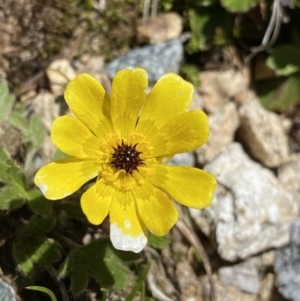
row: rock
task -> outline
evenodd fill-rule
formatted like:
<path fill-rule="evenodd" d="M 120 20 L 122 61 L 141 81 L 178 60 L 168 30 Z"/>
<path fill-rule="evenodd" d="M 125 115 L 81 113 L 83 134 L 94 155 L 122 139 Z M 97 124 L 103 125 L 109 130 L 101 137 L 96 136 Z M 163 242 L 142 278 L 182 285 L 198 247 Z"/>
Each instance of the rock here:
<path fill-rule="evenodd" d="M 260 280 L 258 268 L 259 258 L 251 258 L 251 259 L 236 265 L 228 267 L 223 267 L 219 269 L 219 276 L 221 283 L 225 286 L 231 286 L 236 288 L 241 291 L 253 294 L 258 294 L 260 286 Z"/>
<path fill-rule="evenodd" d="M 14 289 L 9 284 L 5 282 L 0 279 L 0 300 L 3 301 L 16 301 Z"/>
<path fill-rule="evenodd" d="M 197 149 L 198 160 L 200 164 L 205 164 L 209 162 L 217 156 L 221 152 L 223 148 L 230 144 L 233 141 L 235 133 L 239 125 L 239 120 L 235 104 L 231 102 L 226 104 L 220 109 L 209 117 L 210 137 L 205 145 Z"/>
<path fill-rule="evenodd" d="M 274 268 L 276 275 L 276 285 L 279 291 L 283 296 L 289 300 L 296 301 L 300 301 L 300 273 L 299 275 L 300 267 L 300 218 L 298 218 L 291 224 L 290 231 L 290 238 L 291 242 L 290 245 L 277 251 L 277 255 L 275 263 Z"/>
<path fill-rule="evenodd" d="M 227 103 L 231 100 L 238 98 L 243 99 L 239 94 L 243 94 L 248 91 L 249 81 L 249 70 L 245 68 L 240 70 L 231 69 L 225 70 L 214 70 L 204 71 L 200 73 L 200 78 L 201 86 L 199 89 L 199 91 L 202 96 L 205 110 L 209 113 L 213 113 L 218 111 Z M 243 102 L 240 99 L 239 102 Z"/>
<path fill-rule="evenodd" d="M 70 63 L 67 59 L 57 59 L 50 64 L 46 70 L 46 73 L 48 78 L 50 82 L 51 90 L 55 96 L 59 96 L 63 94 L 67 84 L 70 80 L 72 80 L 76 77 L 76 73 Z"/>
<path fill-rule="evenodd" d="M 186 153 L 176 154 L 172 159 L 169 164 L 172 165 L 190 166 L 194 166 L 195 164 L 195 157 L 193 153 L 188 152 Z"/>
<path fill-rule="evenodd" d="M 221 154 L 210 163 L 205 166 L 205 169 L 216 177 L 218 182 L 218 186 L 214 198 L 212 206 L 202 211 L 190 209 L 190 213 L 203 232 L 209 236 L 215 238 L 218 246 L 218 252 L 223 259 L 230 261 L 234 261 L 240 259 L 244 259 L 250 256 L 271 248 L 281 247 L 289 242 L 288 228 L 290 223 L 298 214 L 298 205 L 292 194 L 285 190 L 284 188 L 270 170 L 264 168 L 249 158 L 238 143 L 233 143 L 223 150 Z"/>
<path fill-rule="evenodd" d="M 259 103 L 256 96 L 250 94 L 248 101 L 241 106 L 238 111 L 241 125 L 238 134 L 239 139 L 241 140 L 245 147 L 249 151 L 252 156 L 264 165 L 271 168 L 279 166 L 288 156 L 288 140 L 279 116 L 272 112 L 265 110 Z"/>
<path fill-rule="evenodd" d="M 178 285 L 181 293 L 182 301 L 202 301 L 201 292 L 199 284 L 199 281 L 194 271 L 191 266 L 188 262 L 178 262 L 176 265 L 176 274 L 178 281 Z"/>
<path fill-rule="evenodd" d="M 59 105 L 55 100 L 55 99 L 54 95 L 48 92 L 44 91 L 35 96 L 31 101 L 31 107 L 35 113 L 39 115 L 41 118 L 42 122 L 49 133 L 51 131 L 51 127 L 54 120 L 55 119 L 60 115 L 60 109 Z"/>
<path fill-rule="evenodd" d="M 219 279 L 217 275 L 213 275 L 213 280 L 215 288 L 215 301 L 256 301 L 258 300 L 256 295 L 243 292 L 242 292 L 236 288 L 231 286 L 224 286 Z M 207 276 L 201 276 L 198 282 L 199 286 L 200 296 L 202 296 L 201 300 L 206 301 L 211 301 L 210 286 L 208 282 Z"/>
<path fill-rule="evenodd" d="M 286 189 L 293 193 L 299 198 L 300 190 L 300 154 L 298 153 L 290 156 L 279 168 L 277 173 L 279 181 L 283 184 Z"/>
<path fill-rule="evenodd" d="M 144 42 L 152 44 L 156 44 L 164 42 L 173 39 L 178 38 L 182 31 L 183 24 L 182 17 L 178 14 L 173 12 L 169 12 L 158 16 L 149 18 L 144 24 L 140 24 L 137 29 L 138 35 L 138 39 L 140 42 Z"/>
<path fill-rule="evenodd" d="M 8 120 L 6 120 L 0 123 L 0 149 L 4 149 L 7 150 L 11 157 L 16 157 L 16 156 L 24 151 L 24 148 L 22 138 L 22 134 L 20 130 L 12 126 Z"/>
<path fill-rule="evenodd" d="M 132 68 L 139 67 L 143 68 L 148 71 L 149 82 L 153 84 L 162 76 L 166 73 L 170 72 L 179 73 L 180 65 L 183 59 L 183 46 L 179 39 L 175 39 L 170 41 L 151 46 L 147 46 L 130 51 L 127 55 L 117 58 L 107 65 L 106 71 L 112 79 L 118 71 L 124 68 Z"/>

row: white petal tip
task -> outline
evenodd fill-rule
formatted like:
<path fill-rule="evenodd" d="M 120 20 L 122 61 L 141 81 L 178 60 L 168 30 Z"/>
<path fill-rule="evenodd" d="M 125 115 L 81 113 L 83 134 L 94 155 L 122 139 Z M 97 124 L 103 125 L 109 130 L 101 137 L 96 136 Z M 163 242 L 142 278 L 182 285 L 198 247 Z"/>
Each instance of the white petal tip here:
<path fill-rule="evenodd" d="M 118 228 L 116 224 L 112 224 L 110 228 L 110 238 L 113 245 L 116 249 L 126 251 L 131 251 L 137 253 L 141 252 L 143 250 L 147 243 L 147 237 L 142 232 L 139 236 L 135 237 L 125 234 L 123 234 L 122 229 Z"/>

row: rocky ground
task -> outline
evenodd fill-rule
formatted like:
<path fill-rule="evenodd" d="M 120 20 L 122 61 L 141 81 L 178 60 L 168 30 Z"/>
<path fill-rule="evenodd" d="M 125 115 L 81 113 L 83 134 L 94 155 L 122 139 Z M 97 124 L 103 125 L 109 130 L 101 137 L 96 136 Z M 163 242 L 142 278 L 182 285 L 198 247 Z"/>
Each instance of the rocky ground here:
<path fill-rule="evenodd" d="M 249 64 L 245 64 L 233 46 L 222 50 L 224 55 L 229 57 L 225 65 L 218 64 L 213 68 L 204 68 L 198 75 L 201 85 L 196 89 L 191 107 L 203 109 L 209 116 L 211 134 L 208 143 L 194 152 L 175 156 L 171 163 L 201 167 L 213 174 L 219 182 L 212 206 L 204 210 L 183 210 L 182 219 L 170 234 L 171 244 L 161 252 L 146 248 L 144 255 L 154 261 L 147 278 L 148 292 L 155 300 L 210 301 L 212 283 L 216 301 L 267 301 L 300 300 L 300 221 L 299 217 L 300 189 L 299 121 L 299 112 L 296 106 L 285 114 L 277 114 L 262 107 L 253 85 L 253 72 Z M 141 66 L 148 71 L 150 84 L 154 84 L 159 77 L 168 72 L 179 73 L 185 57 L 183 44 L 188 37 L 182 33 L 182 20 L 177 14 L 168 14 L 141 25 L 136 24 L 136 39 L 144 42 L 137 48 L 128 50 L 126 54 L 109 61 L 99 48 L 98 54 L 87 52 L 73 56 L 60 54 L 58 58 L 45 59 L 42 68 L 33 67 L 37 70 L 12 81 L 13 50 L 9 40 L 16 27 L 7 28 L 7 48 L 1 49 L 2 60 L 0 77 L 9 79 L 12 87 L 17 87 L 16 93 L 28 112 L 35 112 L 40 116 L 47 131 L 47 136 L 41 149 L 35 156 L 35 169 L 52 160 L 56 150 L 50 140 L 50 131 L 53 120 L 68 111 L 61 98 L 66 84 L 79 73 L 86 72 L 96 77 L 109 92 L 111 84 L 111 79 L 120 68 Z M 23 142 L 19 139 L 10 140 L 5 134 L 5 129 L 1 125 L 0 130 L 1 147 L 9 149 L 12 156 L 18 157 Z M 200 251 L 199 238 L 205 249 L 212 268 L 211 275 L 205 269 L 205 259 L 199 260 L 196 253 Z M 0 294 L 7 294 L 9 300 L 14 300 L 6 275 L 0 281 Z M 116 292 L 109 300 L 124 300 Z M 213 63 L 213 55 L 208 58 Z M 89 300 L 96 300 L 90 295 Z M 8 58 L 3 51 L 10 54 Z"/>

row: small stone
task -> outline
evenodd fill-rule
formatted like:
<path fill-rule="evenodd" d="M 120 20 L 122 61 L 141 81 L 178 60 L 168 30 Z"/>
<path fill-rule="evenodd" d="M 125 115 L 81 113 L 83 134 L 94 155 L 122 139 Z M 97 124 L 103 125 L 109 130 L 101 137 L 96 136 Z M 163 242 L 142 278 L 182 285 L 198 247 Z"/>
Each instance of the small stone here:
<path fill-rule="evenodd" d="M 173 12 L 169 12 L 158 16 L 149 18 L 144 24 L 140 24 L 137 29 L 138 33 L 138 39 L 140 42 L 144 42 L 152 44 L 156 44 L 164 42 L 173 39 L 178 38 L 182 31 L 183 22 L 181 16 L 178 14 Z"/>
<path fill-rule="evenodd" d="M 226 104 L 220 109 L 209 117 L 209 122 L 210 136 L 208 140 L 205 145 L 197 149 L 198 160 L 200 164 L 205 164 L 209 162 L 215 158 L 223 149 L 233 141 L 235 133 L 239 125 L 239 119 L 236 108 L 234 104 L 231 102 Z"/>
<path fill-rule="evenodd" d="M 293 193 L 299 198 L 300 190 L 300 154 L 298 153 L 290 156 L 279 168 L 277 173 L 279 181 L 281 182 L 286 189 Z"/>
<path fill-rule="evenodd" d="M 148 73 L 149 82 L 153 84 L 162 76 L 168 72 L 179 73 L 180 65 L 183 59 L 183 45 L 179 39 L 175 39 L 173 40 L 155 45 L 147 46 L 130 51 L 127 55 L 118 58 L 109 63 L 106 68 L 106 71 L 112 79 L 118 71 L 124 68 L 133 68 L 140 67 L 145 69 Z"/>
<path fill-rule="evenodd" d="M 238 136 L 247 150 L 248 150 L 252 156 L 264 165 L 272 168 L 277 167 L 288 157 L 288 140 L 279 116 L 272 112 L 265 110 L 259 103 L 255 95 L 250 93 L 248 101 L 239 108 L 240 128 L 238 132 Z"/>
<path fill-rule="evenodd" d="M 69 61 L 70 60 L 64 59 L 57 59 L 50 64 L 46 70 L 46 73 L 48 78 L 50 82 L 51 90 L 52 92 L 56 97 L 61 95 L 64 93 L 67 83 L 72 80 L 76 77 L 76 73 Z"/>
<path fill-rule="evenodd" d="M 291 242 L 289 246 L 278 250 L 274 268 L 276 276 L 276 285 L 279 291 L 283 296 L 289 300 L 296 301 L 300 301 L 300 273 L 299 275 L 300 267 L 300 218 L 298 218 L 291 224 L 290 231 L 290 238 Z"/>
<path fill-rule="evenodd" d="M 5 282 L 0 279 L 0 300 L 3 301 L 16 301 L 15 294 L 13 287 L 9 285 L 9 284 Z"/>
<path fill-rule="evenodd" d="M 260 286 L 260 281 L 258 267 L 258 258 L 253 258 L 246 261 L 236 265 L 228 267 L 223 267 L 219 269 L 219 276 L 220 280 L 224 286 L 230 286 L 235 287 L 241 291 L 253 294 L 258 294 Z"/>
<path fill-rule="evenodd" d="M 55 99 L 54 95 L 48 92 L 44 91 L 35 96 L 30 102 L 31 106 L 35 113 L 39 115 L 41 118 L 42 122 L 47 130 L 50 132 L 53 121 L 60 115 L 60 109 L 59 105 L 55 100 Z"/>
<path fill-rule="evenodd" d="M 231 100 L 233 100 L 239 95 L 244 92 L 248 90 L 249 82 L 249 70 L 245 68 L 240 70 L 231 69 L 225 70 L 214 70 L 204 71 L 200 73 L 200 77 L 201 87 L 198 89 L 202 97 L 205 110 L 209 113 L 214 113 L 221 109 L 223 106 Z"/>
<path fill-rule="evenodd" d="M 205 166 L 205 169 L 217 178 L 218 184 L 212 205 L 206 209 L 201 211 L 190 208 L 190 213 L 202 231 L 210 237 L 216 239 L 220 256 L 225 260 L 232 261 L 243 259 L 268 249 L 280 247 L 288 243 L 289 241 L 288 229 L 291 221 L 298 215 L 298 203 L 290 192 L 286 191 L 271 171 L 263 167 L 249 158 L 238 143 L 233 143 L 223 150 L 223 152 L 210 163 Z"/>

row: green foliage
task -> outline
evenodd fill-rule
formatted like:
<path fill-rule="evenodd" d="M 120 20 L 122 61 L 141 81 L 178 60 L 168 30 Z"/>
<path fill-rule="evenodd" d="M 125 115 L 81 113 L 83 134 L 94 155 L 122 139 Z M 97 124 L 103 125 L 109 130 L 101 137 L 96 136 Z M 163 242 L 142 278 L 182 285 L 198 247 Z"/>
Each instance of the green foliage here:
<path fill-rule="evenodd" d="M 146 278 L 151 266 L 151 262 L 150 261 L 144 270 L 141 274 L 141 275 L 136 284 L 133 288 L 131 292 L 127 297 L 125 300 L 126 301 L 132 301 L 137 294 L 140 289 L 143 285 L 146 279 Z"/>
<path fill-rule="evenodd" d="M 23 135 L 23 139 L 24 143 L 28 143 L 31 147 L 33 150 L 37 150 L 41 147 L 43 142 L 46 135 L 46 131 L 43 125 L 39 116 L 35 114 L 32 115 L 28 121 L 26 117 L 23 116 L 23 112 L 16 111 L 11 114 L 10 119 L 11 124 L 22 131 Z"/>
<path fill-rule="evenodd" d="M 268 59 L 267 61 L 267 65 L 276 72 L 277 75 L 282 75 L 287 76 L 294 73 L 298 72 L 300 69 L 300 50 L 299 46 L 295 46 L 290 44 L 285 44 L 287 45 L 280 45 L 272 49 L 271 54 Z"/>
<path fill-rule="evenodd" d="M 23 173 L 17 165 L 11 160 L 9 156 L 4 150 L 0 150 L 0 183 L 6 184 L 0 188 L 0 210 L 11 210 L 16 209 L 23 205 L 25 199 L 28 199 L 28 195 L 26 189 L 26 181 L 25 177 Z"/>
<path fill-rule="evenodd" d="M 159 249 L 165 249 L 170 243 L 170 239 L 164 236 L 160 237 L 156 236 L 150 232 L 149 234 L 148 241 L 149 245 L 154 248 Z"/>
<path fill-rule="evenodd" d="M 39 286 L 29 286 L 25 288 L 31 290 L 40 291 L 46 293 L 51 299 L 51 301 L 57 301 L 57 300 L 53 292 L 49 289 L 45 287 Z"/>
<path fill-rule="evenodd" d="M 221 0 L 221 3 L 224 8 L 230 12 L 237 12 L 242 13 L 240 12 L 245 12 L 251 9 L 258 4 L 260 0 L 242 0 L 244 1 L 238 0 Z"/>
<path fill-rule="evenodd" d="M 15 98 L 13 95 L 9 94 L 9 91 L 7 83 L 4 81 L 0 82 L 0 109 L 1 107 L 0 114 L 0 122 L 1 122 L 7 118 L 11 112 L 15 99 Z"/>
<path fill-rule="evenodd" d="M 13 255 L 18 267 L 25 275 L 34 276 L 37 270 L 44 270 L 48 268 L 52 263 L 56 262 L 60 259 L 61 255 L 60 251 L 57 246 L 53 240 L 46 237 L 46 233 L 50 231 L 54 226 L 55 220 L 51 218 L 47 218 L 39 217 L 35 216 L 30 220 L 28 225 L 23 229 L 19 232 L 18 236 L 14 242 L 13 247 Z"/>
<path fill-rule="evenodd" d="M 192 8 L 188 10 L 189 24 L 192 30 L 193 34 L 191 39 L 188 44 L 187 50 L 192 53 L 198 50 L 204 50 L 210 47 L 214 44 L 224 44 L 227 40 L 226 36 L 229 29 L 231 25 L 231 16 L 219 5 L 213 5 L 213 6 L 197 8 Z"/>
<path fill-rule="evenodd" d="M 284 112 L 288 109 L 294 104 L 300 101 L 300 73 L 295 73 L 287 78 L 283 78 L 275 79 L 267 81 L 264 81 L 258 84 L 257 89 L 258 94 L 260 98 L 261 103 L 263 104 L 265 108 L 279 112 Z"/>
<path fill-rule="evenodd" d="M 117 289 L 122 289 L 129 285 L 131 282 L 129 275 L 131 270 L 123 263 L 128 263 L 140 258 L 140 255 L 130 252 L 119 251 L 113 248 L 108 238 L 103 238 L 95 241 L 86 246 L 74 249 L 68 256 L 62 266 L 59 273 L 59 277 L 65 277 L 70 274 L 71 282 L 70 288 L 73 294 L 79 293 L 86 287 L 89 277 L 94 279 L 103 287 L 111 287 Z"/>
<path fill-rule="evenodd" d="M 200 86 L 200 82 L 199 71 L 198 67 L 195 65 L 189 64 L 187 64 L 183 66 L 181 70 L 182 72 L 185 76 L 188 81 L 192 83 L 195 88 L 199 87 Z"/>

